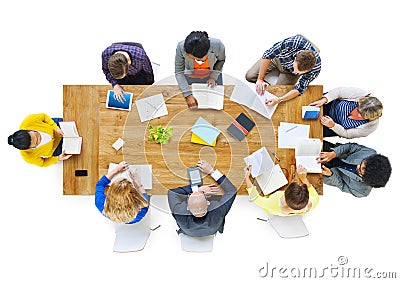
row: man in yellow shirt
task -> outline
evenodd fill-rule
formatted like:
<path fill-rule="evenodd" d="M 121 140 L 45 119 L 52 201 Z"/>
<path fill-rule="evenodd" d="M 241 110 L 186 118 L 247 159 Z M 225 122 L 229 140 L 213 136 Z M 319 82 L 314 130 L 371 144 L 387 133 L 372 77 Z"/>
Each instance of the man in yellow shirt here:
<path fill-rule="evenodd" d="M 279 190 L 267 196 L 260 196 L 256 188 L 252 183 L 250 179 L 251 165 L 245 168 L 245 177 L 247 189 L 251 200 L 257 205 L 259 206 L 268 214 L 283 216 L 298 215 L 302 215 L 314 209 L 319 204 L 319 197 L 317 192 L 307 179 L 307 172 L 305 168 L 300 165 L 297 169 L 297 173 L 301 183 L 293 182 L 287 187 L 285 191 L 281 191 Z"/>

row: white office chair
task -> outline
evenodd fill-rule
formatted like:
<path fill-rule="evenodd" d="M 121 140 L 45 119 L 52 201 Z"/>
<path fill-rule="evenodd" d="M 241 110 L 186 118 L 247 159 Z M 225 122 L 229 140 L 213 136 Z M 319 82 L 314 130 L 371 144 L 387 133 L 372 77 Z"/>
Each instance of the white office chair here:
<path fill-rule="evenodd" d="M 271 72 L 267 73 L 264 79 L 264 81 L 267 81 L 272 87 L 272 85 L 276 85 L 279 77 L 279 71 L 277 70 L 272 70 Z"/>
<path fill-rule="evenodd" d="M 303 216 L 301 215 L 285 216 L 269 215 L 269 221 L 271 225 L 280 237 L 285 238 L 296 238 L 303 237 L 309 235 L 309 232 L 303 220 Z"/>
<path fill-rule="evenodd" d="M 215 234 L 209 236 L 199 237 L 194 237 L 186 235 L 182 233 L 178 235 L 180 236 L 182 250 L 189 252 L 211 252 L 213 248 L 213 242 L 215 235 Z"/>
<path fill-rule="evenodd" d="M 116 228 L 115 233 L 116 234 L 113 249 L 114 252 L 121 252 L 119 253 L 138 251 L 143 250 L 146 244 L 151 232 L 151 222 L 150 207 L 149 210 L 144 218 L 140 222 L 133 224 L 116 224 Z"/>
<path fill-rule="evenodd" d="M 154 76 L 154 80 L 156 83 L 159 79 L 160 81 L 160 64 L 156 62 L 152 61 L 151 62 L 151 63 L 153 71 Z"/>

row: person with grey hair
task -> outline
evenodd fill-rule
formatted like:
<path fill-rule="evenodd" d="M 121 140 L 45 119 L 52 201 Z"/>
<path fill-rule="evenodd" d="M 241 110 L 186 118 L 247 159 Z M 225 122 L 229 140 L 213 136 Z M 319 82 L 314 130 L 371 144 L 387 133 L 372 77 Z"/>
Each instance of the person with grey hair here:
<path fill-rule="evenodd" d="M 237 193 L 237 190 L 227 177 L 214 168 L 207 161 L 201 160 L 196 165 L 202 172 L 211 176 L 220 186 L 225 193 L 221 196 L 215 196 L 219 190 L 217 186 L 213 185 L 205 185 L 199 187 L 195 186 L 186 186 L 168 190 L 168 201 L 171 212 L 179 227 L 178 234 L 182 233 L 189 236 L 196 237 L 210 236 L 218 232 L 223 233 L 225 221 L 225 217 L 228 213 L 233 203 Z"/>
<path fill-rule="evenodd" d="M 323 107 L 324 116 L 320 117 L 320 120 L 323 126 L 323 137 L 339 136 L 349 139 L 363 137 L 367 136 L 377 129 L 379 121 L 379 118 L 382 114 L 383 105 L 379 99 L 371 95 L 371 93 L 360 88 L 352 87 L 338 87 L 324 94 L 322 98 L 309 104 L 312 106 Z"/>

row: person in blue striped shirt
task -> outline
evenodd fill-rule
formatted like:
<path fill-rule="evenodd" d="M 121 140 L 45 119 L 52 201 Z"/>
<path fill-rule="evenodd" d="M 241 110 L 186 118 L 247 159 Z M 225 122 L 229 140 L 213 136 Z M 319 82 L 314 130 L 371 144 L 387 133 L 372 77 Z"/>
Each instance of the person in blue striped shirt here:
<path fill-rule="evenodd" d="M 324 95 L 321 99 L 311 103 L 310 105 L 319 107 L 323 105 L 323 111 L 325 115 L 320 118 L 320 120 L 323 126 L 323 137 L 339 136 L 349 139 L 363 137 L 367 136 L 377 129 L 379 121 L 379 117 L 382 115 L 383 105 L 379 99 L 371 95 L 371 93 L 363 89 L 354 87 L 338 87 L 324 94 Z"/>
<path fill-rule="evenodd" d="M 295 85 L 294 88 L 282 96 L 265 101 L 268 106 L 272 106 L 277 104 L 294 98 L 304 93 L 308 86 L 319 74 L 321 70 L 321 59 L 319 53 L 319 49 L 311 42 L 303 36 L 299 34 L 276 43 L 269 49 L 265 51 L 263 55 L 246 73 L 246 80 L 256 84 L 256 90 L 259 95 L 264 95 L 265 87 L 274 83 L 270 79 L 271 74 L 277 73 L 278 77 L 276 85 Z"/>

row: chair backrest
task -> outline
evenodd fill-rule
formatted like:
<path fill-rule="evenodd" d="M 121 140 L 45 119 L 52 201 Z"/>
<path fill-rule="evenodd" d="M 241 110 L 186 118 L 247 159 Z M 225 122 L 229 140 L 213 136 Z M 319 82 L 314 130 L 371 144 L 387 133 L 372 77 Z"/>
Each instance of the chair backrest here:
<path fill-rule="evenodd" d="M 309 231 L 304 223 L 301 215 L 285 216 L 269 215 L 269 223 L 274 229 L 280 237 L 285 238 L 294 238 L 303 237 L 309 235 Z"/>
<path fill-rule="evenodd" d="M 150 210 L 147 214 L 140 222 L 133 224 L 116 224 L 116 228 L 115 233 L 116 234 L 113 249 L 114 252 L 130 252 L 143 250 L 146 244 L 151 232 L 150 223 Z"/>
<path fill-rule="evenodd" d="M 211 252 L 213 248 L 213 241 L 215 236 L 214 234 L 209 236 L 199 237 L 194 237 L 186 235 L 182 233 L 178 235 L 180 236 L 182 250 L 189 252 Z"/>
<path fill-rule="evenodd" d="M 143 45 L 141 43 L 131 42 L 116 42 L 111 44 L 118 44 L 129 45 L 138 47 L 144 50 Z"/>

